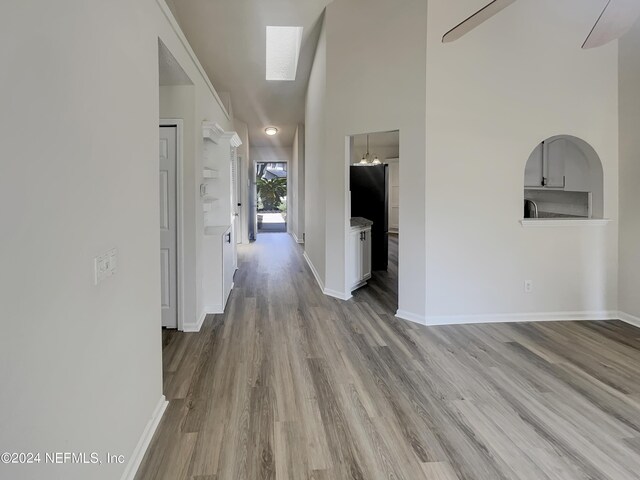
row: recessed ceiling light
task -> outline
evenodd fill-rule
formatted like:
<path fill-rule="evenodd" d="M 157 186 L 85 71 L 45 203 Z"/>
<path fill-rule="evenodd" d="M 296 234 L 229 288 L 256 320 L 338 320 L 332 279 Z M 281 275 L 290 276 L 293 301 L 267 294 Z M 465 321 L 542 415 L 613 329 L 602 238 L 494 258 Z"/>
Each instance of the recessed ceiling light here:
<path fill-rule="evenodd" d="M 265 133 L 270 136 L 273 136 L 277 134 L 278 133 L 278 129 L 275 127 L 269 127 L 265 129 Z"/>
<path fill-rule="evenodd" d="M 281 81 L 291 81 L 295 80 L 302 39 L 303 27 L 279 26 L 266 26 L 266 80 Z"/>

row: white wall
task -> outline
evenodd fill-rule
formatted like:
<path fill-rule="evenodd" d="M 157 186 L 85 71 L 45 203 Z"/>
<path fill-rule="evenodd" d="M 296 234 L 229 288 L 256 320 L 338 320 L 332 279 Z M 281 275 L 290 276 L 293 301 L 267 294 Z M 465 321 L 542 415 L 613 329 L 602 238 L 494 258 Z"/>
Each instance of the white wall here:
<path fill-rule="evenodd" d="M 326 84 L 327 53 L 326 32 L 326 24 L 323 22 L 310 76 L 305 103 L 305 210 L 305 254 L 312 266 L 319 281 L 324 288 L 326 250 L 325 198 L 326 193 L 324 185 L 326 168 L 325 148 Z"/>
<path fill-rule="evenodd" d="M 617 197 L 618 191 L 617 44 L 587 51 L 579 47 L 602 6 L 596 2 L 541 0 L 521 0 L 455 43 L 441 44 L 441 35 L 477 8 L 477 1 L 430 0 L 429 5 L 427 68 L 427 305 L 429 322 L 462 320 L 455 316 L 557 312 L 600 312 L 617 309 Z M 524 229 L 518 222 L 522 215 L 523 170 L 530 153 L 543 139 L 560 134 L 575 135 L 593 146 L 602 159 L 604 170 L 604 216 L 613 220 L 606 227 L 587 227 Z M 534 293 L 524 294 L 524 280 L 533 279 Z"/>
<path fill-rule="evenodd" d="M 305 184 L 304 152 L 305 146 L 304 140 L 305 134 L 304 129 L 304 125 L 298 125 L 296 129 L 292 151 L 292 160 L 289 165 L 288 178 L 289 195 L 287 220 L 288 224 L 288 230 L 298 242 L 303 242 L 304 236 L 304 212 L 305 208 L 304 204 L 305 198 L 304 192 Z"/>
<path fill-rule="evenodd" d="M 400 130 L 400 155 L 403 159 L 401 205 L 401 223 L 404 234 L 400 239 L 400 309 L 414 317 L 424 317 L 425 265 L 424 185 L 425 181 L 425 137 L 426 2 L 419 0 L 386 1 L 344 0 L 328 5 L 325 16 L 326 38 L 326 99 L 310 86 L 307 100 L 308 112 L 319 104 L 326 104 L 326 139 L 318 138 L 314 126 L 306 121 L 307 141 L 306 159 L 307 171 L 307 205 L 317 205 L 324 199 L 326 214 L 319 207 L 306 213 L 306 245 L 317 241 L 315 237 L 326 232 L 326 252 L 343 252 L 326 256 L 326 286 L 328 290 L 339 295 L 347 295 L 345 277 L 345 242 L 348 219 L 347 185 L 349 158 L 344 150 L 347 136 L 371 132 Z M 321 189 L 326 197 L 312 195 L 310 189 Z M 324 254 L 315 254 L 314 263 L 325 260 Z M 324 43 L 320 43 L 319 52 L 323 55 Z M 325 178 L 318 176 L 316 172 L 324 172 Z"/>
<path fill-rule="evenodd" d="M 162 394 L 158 204 L 158 35 L 196 84 L 196 114 L 229 123 L 185 48 L 154 0 L 130 1 L 66 0 L 54 3 L 26 0 L 4 4 L 0 22 L 1 60 L 0 133 L 4 152 L 0 164 L 0 216 L 3 220 L 0 287 L 3 333 L 0 338 L 0 446 L 8 451 L 93 451 L 123 454 L 128 461 Z M 0 477 L 16 479 L 118 479 L 126 466 L 43 465 L 0 466 Z M 97 287 L 93 285 L 93 258 L 113 247 L 118 248 L 118 273 Z"/>
<path fill-rule="evenodd" d="M 620 69 L 620 100 L 619 104 L 620 122 L 620 245 L 619 298 L 619 310 L 640 319 L 640 209 L 640 190 L 637 185 L 640 178 L 640 138 L 638 131 L 640 124 L 640 47 L 640 22 L 620 41 L 619 65 Z"/>
<path fill-rule="evenodd" d="M 253 162 L 291 162 L 292 158 L 292 147 L 250 147 L 250 155 Z"/>

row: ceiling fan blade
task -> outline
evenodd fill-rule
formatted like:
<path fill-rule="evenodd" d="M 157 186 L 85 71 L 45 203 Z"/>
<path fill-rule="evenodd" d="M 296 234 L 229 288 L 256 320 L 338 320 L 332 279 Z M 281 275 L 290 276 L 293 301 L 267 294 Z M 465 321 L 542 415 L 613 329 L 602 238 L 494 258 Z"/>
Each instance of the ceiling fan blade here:
<path fill-rule="evenodd" d="M 583 49 L 587 49 L 599 47 L 619 38 L 629 30 L 640 16 L 640 1 L 636 0 L 609 0 L 598 20 L 594 26 L 582 47 Z"/>
<path fill-rule="evenodd" d="M 442 39 L 443 44 L 455 41 L 468 33 L 502 10 L 515 2 L 517 0 L 495 0 L 490 3 L 455 27 L 445 34 Z"/>

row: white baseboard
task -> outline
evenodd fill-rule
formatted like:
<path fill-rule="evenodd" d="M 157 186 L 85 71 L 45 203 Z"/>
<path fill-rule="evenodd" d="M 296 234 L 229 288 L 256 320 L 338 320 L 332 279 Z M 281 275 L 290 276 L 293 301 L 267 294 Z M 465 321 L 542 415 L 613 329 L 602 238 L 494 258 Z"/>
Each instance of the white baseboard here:
<path fill-rule="evenodd" d="M 402 310 L 398 310 L 395 316 L 400 319 L 410 321 L 410 322 L 422 325 L 426 325 L 426 320 L 424 316 L 418 315 Z"/>
<path fill-rule="evenodd" d="M 342 300 L 348 300 L 352 297 L 351 293 L 340 292 L 330 289 L 326 289 L 315 267 L 305 251 L 303 254 L 304 258 L 312 272 L 323 294 L 328 296 Z"/>
<path fill-rule="evenodd" d="M 529 313 L 507 314 L 459 315 L 443 316 L 427 316 L 424 324 L 428 326 L 470 324 L 497 323 L 545 322 L 554 321 L 592 321 L 618 319 L 620 312 L 612 311 L 574 311 L 572 312 L 549 312 Z"/>
<path fill-rule="evenodd" d="M 306 250 L 303 254 L 303 256 L 308 265 L 312 272 L 321 290 L 324 292 L 324 284 L 319 275 L 315 267 L 307 254 Z"/>
<path fill-rule="evenodd" d="M 168 405 L 168 402 L 163 394 L 162 395 L 135 448 L 120 480 L 133 480 L 148 448 L 155 432 Z"/>
<path fill-rule="evenodd" d="M 472 324 L 511 323 L 536 322 L 569 321 L 599 321 L 619 319 L 624 322 L 640 328 L 640 318 L 623 312 L 613 311 L 584 311 L 562 312 L 549 312 L 509 314 L 479 315 L 463 315 L 429 316 L 425 317 L 401 310 L 396 311 L 396 317 L 405 320 L 418 324 L 428 326 L 438 326 Z"/>
<path fill-rule="evenodd" d="M 183 332 L 196 333 L 200 331 L 205 319 L 207 314 L 208 314 L 208 309 L 206 309 L 200 316 L 197 323 L 195 324 L 183 324 Z"/>
<path fill-rule="evenodd" d="M 211 315 L 220 314 L 224 314 L 224 308 L 222 305 L 218 304 L 206 307 L 206 315 L 213 314 Z"/>
<path fill-rule="evenodd" d="M 349 293 L 341 292 L 329 289 L 324 289 L 323 292 L 325 295 L 345 301 L 346 301 L 352 298 L 352 297 L 351 293 Z"/>
<path fill-rule="evenodd" d="M 290 232 L 290 234 L 296 243 L 300 244 L 304 244 L 304 241 L 299 239 L 295 233 L 296 232 Z"/>
<path fill-rule="evenodd" d="M 618 318 L 622 321 L 629 324 L 634 326 L 640 328 L 640 318 L 620 311 L 619 313 L 618 311 Z"/>

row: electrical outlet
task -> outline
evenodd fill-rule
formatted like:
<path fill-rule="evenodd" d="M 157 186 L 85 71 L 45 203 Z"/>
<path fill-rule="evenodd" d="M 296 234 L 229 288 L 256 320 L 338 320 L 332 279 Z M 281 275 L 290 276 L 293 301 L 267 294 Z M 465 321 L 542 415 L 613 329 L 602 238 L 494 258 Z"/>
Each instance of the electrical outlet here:
<path fill-rule="evenodd" d="M 533 284 L 532 280 L 525 280 L 524 285 L 524 292 L 527 293 L 532 293 L 533 291 Z"/>

